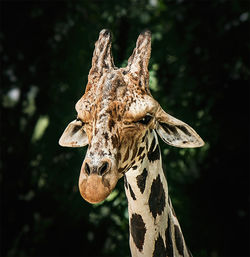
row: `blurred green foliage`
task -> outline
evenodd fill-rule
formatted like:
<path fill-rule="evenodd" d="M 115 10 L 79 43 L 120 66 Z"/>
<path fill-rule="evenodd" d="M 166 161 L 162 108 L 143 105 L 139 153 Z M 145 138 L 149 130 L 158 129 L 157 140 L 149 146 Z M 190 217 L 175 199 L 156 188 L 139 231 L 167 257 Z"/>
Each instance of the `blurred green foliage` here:
<path fill-rule="evenodd" d="M 187 243 L 195 256 L 247 256 L 249 252 L 249 191 L 249 158 L 248 154 L 249 132 L 249 1 L 187 1 L 183 0 L 169 1 L 158 0 L 96 1 L 86 1 L 1 2 L 2 23 L 0 36 L 1 68 L 1 171 L 0 175 L 2 212 L 1 217 L 1 256 L 129 256 L 127 202 L 121 180 L 109 198 L 100 204 L 90 205 L 81 198 L 78 189 L 78 176 L 86 149 L 74 149 L 60 148 L 58 140 L 67 123 L 76 117 L 74 105 L 84 92 L 95 42 L 101 29 L 108 28 L 113 32 L 113 54 L 117 66 L 124 66 L 134 47 L 138 34 L 146 28 L 152 30 L 152 56 L 150 62 L 150 87 L 153 95 L 167 112 L 188 123 L 199 133 L 206 143 L 202 149 L 176 149 L 161 143 L 163 162 L 169 185 L 169 191 L 183 230 Z"/>

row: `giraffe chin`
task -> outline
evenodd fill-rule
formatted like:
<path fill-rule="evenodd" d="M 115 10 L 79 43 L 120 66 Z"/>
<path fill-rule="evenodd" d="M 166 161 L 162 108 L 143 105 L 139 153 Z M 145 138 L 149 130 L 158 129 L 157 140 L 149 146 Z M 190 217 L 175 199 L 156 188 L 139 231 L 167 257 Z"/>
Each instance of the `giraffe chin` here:
<path fill-rule="evenodd" d="M 93 174 L 83 179 L 79 179 L 79 188 L 81 196 L 88 202 L 91 203 L 98 203 L 106 199 L 110 193 L 111 193 L 115 186 L 118 180 L 114 181 L 110 181 L 96 174 Z"/>

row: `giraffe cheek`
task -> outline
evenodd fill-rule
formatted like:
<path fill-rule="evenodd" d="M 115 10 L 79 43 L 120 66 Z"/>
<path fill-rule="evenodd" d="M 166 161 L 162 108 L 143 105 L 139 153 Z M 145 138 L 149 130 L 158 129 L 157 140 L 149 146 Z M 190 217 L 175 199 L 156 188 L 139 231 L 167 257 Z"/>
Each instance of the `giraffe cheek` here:
<path fill-rule="evenodd" d="M 80 193 L 83 198 L 90 203 L 98 203 L 106 199 L 116 185 L 117 181 L 111 181 L 114 183 L 110 184 L 108 180 L 103 179 L 101 176 L 94 174 L 92 175 L 91 175 L 86 178 L 81 179 L 81 176 L 79 179 L 79 187 Z"/>

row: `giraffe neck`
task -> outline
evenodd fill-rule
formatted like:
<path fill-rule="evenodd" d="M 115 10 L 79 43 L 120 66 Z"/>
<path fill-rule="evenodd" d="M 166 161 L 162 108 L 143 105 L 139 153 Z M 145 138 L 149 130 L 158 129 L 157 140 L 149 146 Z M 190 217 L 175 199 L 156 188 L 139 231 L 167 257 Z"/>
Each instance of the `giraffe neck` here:
<path fill-rule="evenodd" d="M 139 166 L 132 167 L 126 174 L 124 177 L 125 190 L 128 201 L 128 205 L 130 232 L 130 248 L 133 257 L 146 256 L 146 257 L 187 256 L 191 256 L 186 246 L 179 223 L 175 215 L 168 193 L 168 188 L 166 179 L 162 167 L 161 156 L 156 133 L 153 131 L 148 136 L 149 148 L 145 158 Z"/>

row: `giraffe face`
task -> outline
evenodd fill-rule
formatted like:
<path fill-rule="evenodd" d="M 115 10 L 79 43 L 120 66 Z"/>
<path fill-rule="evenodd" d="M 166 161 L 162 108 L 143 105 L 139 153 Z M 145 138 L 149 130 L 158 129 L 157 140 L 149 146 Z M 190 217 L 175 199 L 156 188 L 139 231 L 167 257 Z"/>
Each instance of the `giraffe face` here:
<path fill-rule="evenodd" d="M 145 155 L 143 152 L 147 151 L 147 144 L 144 140 L 149 129 L 155 129 L 163 140 L 165 142 L 171 145 L 179 147 L 197 147 L 203 145 L 203 141 L 191 127 L 164 112 L 158 103 L 150 94 L 148 85 L 149 81 L 148 64 L 151 48 L 151 34 L 147 31 L 139 35 L 137 42 L 136 47 L 128 61 L 127 67 L 118 69 L 114 66 L 111 51 L 111 34 L 106 30 L 102 30 L 95 45 L 95 49 L 92 60 L 92 66 L 89 73 L 88 82 L 85 93 L 76 105 L 77 119 L 70 123 L 65 130 L 59 141 L 59 145 L 71 147 L 79 147 L 89 145 L 81 170 L 79 180 L 79 186 L 80 192 L 84 199 L 91 203 L 96 203 L 105 199 L 111 192 L 114 188 L 119 178 Z"/>
<path fill-rule="evenodd" d="M 108 196 L 115 186 L 117 182 L 138 158 L 139 147 L 143 137 L 148 129 L 155 129 L 155 113 L 159 105 L 145 90 L 141 89 L 131 77 L 130 73 L 123 74 L 125 70 L 119 69 L 103 75 L 101 79 L 102 82 L 100 87 L 86 87 L 90 88 L 78 102 L 76 108 L 78 115 L 78 121 L 82 123 L 83 129 L 86 135 L 89 146 L 81 170 L 79 181 L 79 186 L 82 197 L 91 203 L 102 201 Z"/>

